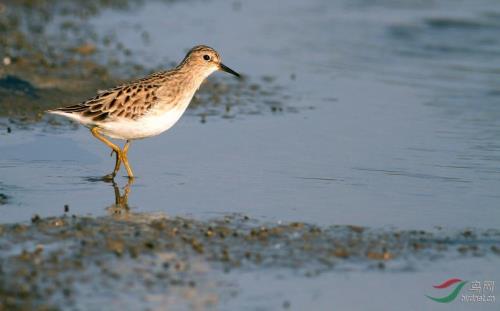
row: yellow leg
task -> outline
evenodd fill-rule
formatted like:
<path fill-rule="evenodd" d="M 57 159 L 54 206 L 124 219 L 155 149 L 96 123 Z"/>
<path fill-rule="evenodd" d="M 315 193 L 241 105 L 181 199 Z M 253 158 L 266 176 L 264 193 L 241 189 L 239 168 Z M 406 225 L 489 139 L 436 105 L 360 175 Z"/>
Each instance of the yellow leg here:
<path fill-rule="evenodd" d="M 122 152 L 119 147 L 111 142 L 99 133 L 99 128 L 95 127 L 91 129 L 91 131 L 92 135 L 101 141 L 113 150 L 116 154 L 116 158 L 115 167 L 113 172 L 105 176 L 105 177 L 110 178 L 114 178 L 120 167 L 122 159 Z"/>
<path fill-rule="evenodd" d="M 131 168 L 128 161 L 128 155 L 127 155 L 130 144 L 130 142 L 131 141 L 127 140 L 124 146 L 122 154 L 121 153 L 122 160 L 127 171 L 128 175 L 129 178 L 133 180 L 134 176 Z"/>
<path fill-rule="evenodd" d="M 114 177 L 120 168 L 121 164 L 121 157 L 119 153 L 119 150 L 118 152 L 114 150 L 112 152 L 116 153 L 116 158 L 114 172 L 113 170 L 112 176 Z"/>

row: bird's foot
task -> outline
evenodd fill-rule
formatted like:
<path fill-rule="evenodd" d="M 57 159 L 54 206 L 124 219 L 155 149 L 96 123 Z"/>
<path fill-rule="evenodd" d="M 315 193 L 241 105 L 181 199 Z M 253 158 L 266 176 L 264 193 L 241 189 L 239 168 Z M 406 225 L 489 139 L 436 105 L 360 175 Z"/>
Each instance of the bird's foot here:
<path fill-rule="evenodd" d="M 111 182 L 109 181 L 114 181 L 114 179 L 116 175 L 116 173 L 112 172 L 114 173 L 110 173 L 102 177 L 103 180 L 106 181 Z"/>

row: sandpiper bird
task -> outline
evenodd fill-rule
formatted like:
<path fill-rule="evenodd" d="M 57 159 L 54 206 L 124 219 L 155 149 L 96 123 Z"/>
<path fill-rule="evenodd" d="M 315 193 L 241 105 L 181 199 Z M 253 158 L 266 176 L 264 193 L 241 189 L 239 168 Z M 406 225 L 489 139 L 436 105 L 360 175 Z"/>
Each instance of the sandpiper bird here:
<path fill-rule="evenodd" d="M 200 45 L 192 48 L 178 66 L 171 70 L 158 72 L 144 78 L 127 83 L 105 91 L 101 91 L 94 97 L 80 104 L 54 109 L 47 112 L 64 116 L 74 120 L 89 128 L 92 134 L 98 139 L 111 148 L 116 155 L 116 159 L 114 171 L 104 177 L 114 178 L 119 169 L 122 161 L 130 178 L 134 177 L 132 170 L 128 162 L 127 154 L 131 141 L 157 135 L 167 130 L 177 122 L 184 112 L 203 81 L 214 71 L 221 70 L 240 77 L 238 73 L 224 65 L 218 52 L 208 46 Z M 109 140 L 105 136 L 126 141 L 123 150 Z"/>

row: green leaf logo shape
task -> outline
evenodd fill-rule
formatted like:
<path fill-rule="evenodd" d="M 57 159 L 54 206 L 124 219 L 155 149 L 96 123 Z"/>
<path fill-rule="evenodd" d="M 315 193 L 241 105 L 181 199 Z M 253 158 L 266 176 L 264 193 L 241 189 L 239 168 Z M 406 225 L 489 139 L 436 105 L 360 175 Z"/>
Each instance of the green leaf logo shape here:
<path fill-rule="evenodd" d="M 451 302 L 456 299 L 456 298 L 465 284 L 468 282 L 466 281 L 462 281 L 458 283 L 458 284 L 450 294 L 444 297 L 434 297 L 427 295 L 425 296 L 428 298 L 436 302 L 443 303 L 447 303 Z M 435 287 L 438 288 L 440 287 Z"/>

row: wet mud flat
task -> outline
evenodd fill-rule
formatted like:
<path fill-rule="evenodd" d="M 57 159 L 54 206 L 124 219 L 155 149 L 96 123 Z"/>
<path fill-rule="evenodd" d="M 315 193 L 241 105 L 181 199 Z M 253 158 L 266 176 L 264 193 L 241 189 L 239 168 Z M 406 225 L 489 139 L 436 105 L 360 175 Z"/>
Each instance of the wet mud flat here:
<path fill-rule="evenodd" d="M 166 304 L 181 310 L 216 308 L 231 296 L 228 286 L 218 282 L 218 275 L 235 271 L 254 271 L 279 268 L 313 278 L 320 273 L 348 270 L 412 271 L 418 269 L 413 262 L 430 262 L 469 257 L 491 257 L 498 259 L 500 255 L 500 230 L 464 230 L 455 232 L 384 229 L 373 229 L 356 226 L 341 226 L 321 227 L 299 222 L 283 224 L 265 224 L 241 215 L 231 215 L 204 222 L 187 218 L 171 218 L 161 214 L 136 214 L 117 206 L 109 208 L 110 216 L 96 218 L 65 215 L 43 219 L 35 215 L 29 223 L 0 225 L 0 310 L 32 310 L 89 309 L 113 301 L 112 308 L 138 309 L 153 308 Z"/>

